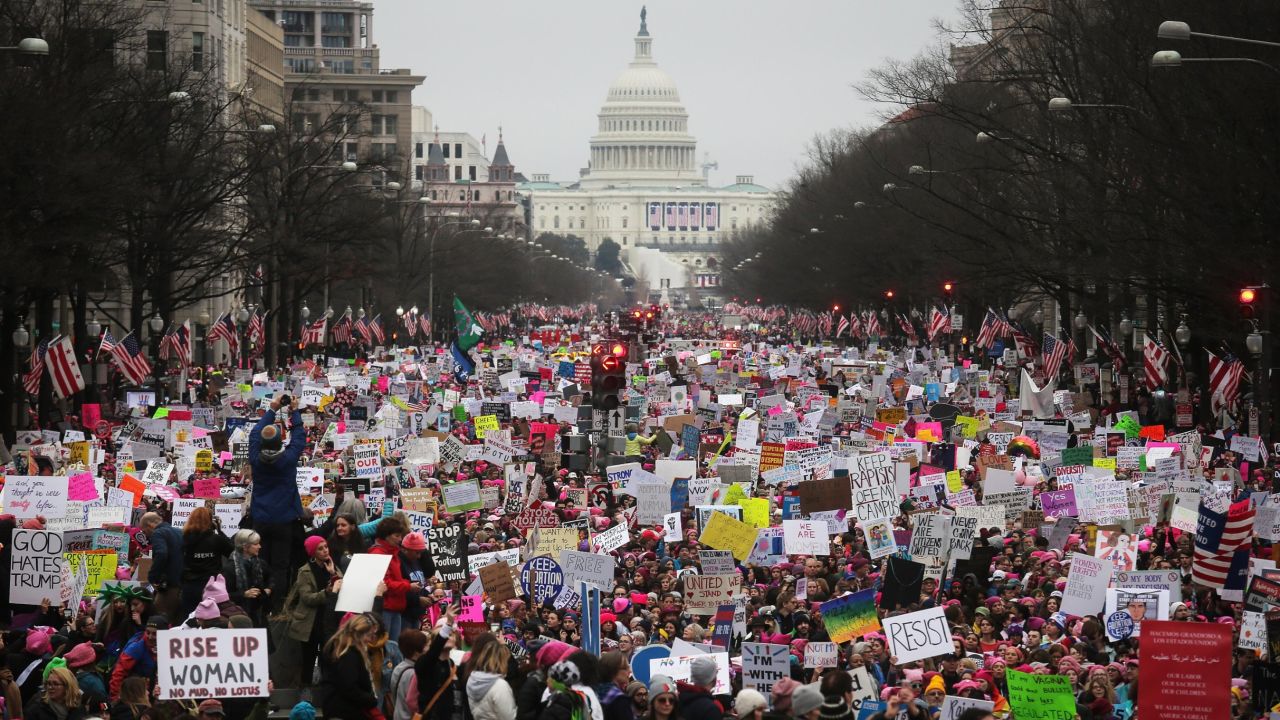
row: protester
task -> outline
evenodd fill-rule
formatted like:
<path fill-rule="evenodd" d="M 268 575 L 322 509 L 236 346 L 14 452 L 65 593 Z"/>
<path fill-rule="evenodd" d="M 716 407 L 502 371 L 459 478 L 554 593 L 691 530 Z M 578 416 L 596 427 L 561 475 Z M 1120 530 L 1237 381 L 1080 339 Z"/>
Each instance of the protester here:
<path fill-rule="evenodd" d="M 289 620 L 289 638 L 299 643 L 301 661 L 299 665 L 303 687 L 310 684 L 321 645 L 336 632 L 337 622 L 334 607 L 342 585 L 342 574 L 333 561 L 327 544 L 323 538 L 312 536 L 304 542 L 309 559 L 307 564 L 300 568 L 284 608 Z"/>
<path fill-rule="evenodd" d="M 294 408 L 288 418 L 289 440 L 286 446 L 283 440 L 284 428 L 277 424 L 277 412 L 291 404 L 288 395 L 276 397 L 249 434 L 249 460 L 254 481 L 254 490 L 249 511 L 255 529 L 264 540 L 263 560 L 269 569 L 273 610 L 285 599 L 288 580 L 293 577 L 294 556 L 300 552 L 303 532 L 297 521 L 303 515 L 296 482 L 298 461 L 306 446 L 306 431 L 299 411 Z"/>
<path fill-rule="evenodd" d="M 231 601 L 243 609 L 257 627 L 265 627 L 272 589 L 269 569 L 260 557 L 262 543 L 260 534 L 251 530 L 239 530 L 234 537 L 234 550 L 228 558 L 222 562 L 221 571 L 226 580 L 227 592 Z"/>
<path fill-rule="evenodd" d="M 318 690 L 321 708 L 327 718 L 366 718 L 372 713 L 380 714 L 371 673 L 368 647 L 375 639 L 379 631 L 378 621 L 372 615 L 362 614 L 349 618 L 325 644 L 319 658 L 321 681 Z"/>
<path fill-rule="evenodd" d="M 184 568 L 183 534 L 156 513 L 148 511 L 139 521 L 139 527 L 149 542 L 151 563 L 147 581 L 153 588 L 153 600 L 158 612 L 177 615 L 181 610 L 181 585 Z"/>
<path fill-rule="evenodd" d="M 184 618 L 191 614 L 202 599 L 204 589 L 209 580 L 222 572 L 223 561 L 235 548 L 233 542 L 220 529 L 220 523 L 207 507 L 198 507 L 192 511 L 182 531 L 181 607 L 178 616 Z"/>
<path fill-rule="evenodd" d="M 505 678 L 512 655 L 504 643 L 495 639 L 472 653 L 469 663 L 470 669 L 466 682 L 466 694 L 471 715 L 476 720 L 515 720 L 517 712 L 514 693 Z"/>

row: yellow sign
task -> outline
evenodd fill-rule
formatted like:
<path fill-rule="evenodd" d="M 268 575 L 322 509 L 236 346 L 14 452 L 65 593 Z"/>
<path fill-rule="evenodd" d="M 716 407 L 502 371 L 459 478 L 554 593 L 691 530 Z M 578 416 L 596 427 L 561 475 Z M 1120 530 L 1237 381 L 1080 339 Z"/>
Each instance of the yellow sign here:
<path fill-rule="evenodd" d="M 1112 470 L 1116 469 L 1116 458 L 1093 458 L 1093 466 Z"/>
<path fill-rule="evenodd" d="M 890 408 L 881 408 L 876 410 L 876 421 L 890 425 L 896 425 L 905 421 L 906 417 L 906 407 L 892 407 Z"/>
<path fill-rule="evenodd" d="M 477 438 L 483 439 L 488 431 L 496 431 L 500 430 L 500 424 L 497 415 L 479 415 L 473 420 Z"/>
<path fill-rule="evenodd" d="M 69 462 L 72 464 L 79 464 L 88 467 L 90 460 L 90 444 L 86 441 L 73 442 L 68 444 L 70 451 Z"/>
<path fill-rule="evenodd" d="M 768 498 L 743 498 L 737 502 L 743 509 L 743 518 L 745 522 L 756 528 L 767 528 L 770 524 L 770 506 Z"/>
<path fill-rule="evenodd" d="M 741 505 L 741 500 L 747 499 L 747 496 L 740 485 L 734 483 L 730 483 L 726 491 L 721 504 L 737 504 Z"/>
<path fill-rule="evenodd" d="M 954 494 L 959 492 L 965 487 L 962 479 L 961 474 L 958 470 L 953 470 L 946 473 L 946 481 L 949 494 Z"/>
<path fill-rule="evenodd" d="M 196 452 L 195 457 L 196 470 L 199 472 L 211 472 L 213 463 L 213 452 L 209 449 L 201 449 Z"/>
<path fill-rule="evenodd" d="M 558 527 L 556 528 L 540 528 L 537 546 L 534 556 L 549 556 L 558 562 L 561 550 L 578 550 L 580 539 L 579 529 L 575 527 Z"/>
<path fill-rule="evenodd" d="M 980 422 L 978 418 L 967 416 L 955 416 L 955 424 L 961 427 L 962 431 L 962 436 L 967 439 L 975 439 L 979 428 Z"/>
<path fill-rule="evenodd" d="M 698 542 L 714 549 L 729 550 L 738 561 L 745 562 L 756 542 L 757 530 L 755 526 L 735 519 L 721 512 L 712 512 Z"/>
<path fill-rule="evenodd" d="M 74 577 L 78 571 L 79 567 L 83 562 L 87 570 L 88 580 L 85 586 L 84 597 L 95 597 L 105 581 L 114 580 L 118 561 L 118 556 L 116 550 L 104 549 L 70 553 L 64 553 L 64 560 L 67 564 L 70 576 Z"/>

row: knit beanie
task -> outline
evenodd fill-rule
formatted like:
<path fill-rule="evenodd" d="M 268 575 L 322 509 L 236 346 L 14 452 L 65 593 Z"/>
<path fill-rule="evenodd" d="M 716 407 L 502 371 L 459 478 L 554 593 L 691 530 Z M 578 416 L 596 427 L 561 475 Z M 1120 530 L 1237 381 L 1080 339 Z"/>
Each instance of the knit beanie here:
<path fill-rule="evenodd" d="M 767 709 L 767 702 L 765 697 L 755 689 L 747 688 L 739 692 L 734 701 L 734 706 L 735 712 L 738 718 L 746 718 L 757 709 Z"/>
<path fill-rule="evenodd" d="M 840 695 L 830 695 L 825 697 L 823 702 L 819 710 L 819 716 L 820 720 L 852 720 L 853 716 L 849 706 Z"/>

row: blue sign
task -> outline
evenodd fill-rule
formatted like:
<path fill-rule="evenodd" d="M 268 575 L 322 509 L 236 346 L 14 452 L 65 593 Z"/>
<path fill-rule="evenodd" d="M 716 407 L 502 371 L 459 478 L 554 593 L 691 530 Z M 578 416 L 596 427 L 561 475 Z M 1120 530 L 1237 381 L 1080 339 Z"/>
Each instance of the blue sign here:
<path fill-rule="evenodd" d="M 1108 635 L 1119 640 L 1124 640 L 1128 638 L 1132 635 L 1135 625 L 1131 616 L 1126 611 L 1118 611 L 1108 616 L 1106 623 L 1106 627 Z"/>
<path fill-rule="evenodd" d="M 650 668 L 651 662 L 670 657 L 671 649 L 664 645 L 649 645 L 634 651 L 631 661 L 632 673 L 637 680 L 647 685 L 651 679 Z"/>
<path fill-rule="evenodd" d="M 792 519 L 799 518 L 800 514 L 800 498 L 796 496 L 783 495 L 782 513 L 783 519 Z"/>
<path fill-rule="evenodd" d="M 857 720 L 865 720 L 877 714 L 887 711 L 887 703 L 881 701 L 863 700 L 858 710 Z"/>
<path fill-rule="evenodd" d="M 535 606 L 539 606 L 555 598 L 563 587 L 564 581 L 564 574 L 559 564 L 549 557 L 534 557 L 526 562 L 521 572 L 521 582 L 526 594 L 530 596 Z"/>
<path fill-rule="evenodd" d="M 671 508 L 670 512 L 679 512 L 688 506 L 689 496 L 689 478 L 677 478 L 672 484 L 670 493 L 671 501 Z"/>
<path fill-rule="evenodd" d="M 581 624 L 582 636 L 582 648 L 593 655 L 599 657 L 601 649 L 601 630 L 600 626 L 601 590 L 584 582 L 579 584 L 583 610 Z"/>
<path fill-rule="evenodd" d="M 561 361 L 558 367 L 557 374 L 562 377 L 571 379 L 575 377 L 575 367 L 573 362 L 569 361 Z"/>

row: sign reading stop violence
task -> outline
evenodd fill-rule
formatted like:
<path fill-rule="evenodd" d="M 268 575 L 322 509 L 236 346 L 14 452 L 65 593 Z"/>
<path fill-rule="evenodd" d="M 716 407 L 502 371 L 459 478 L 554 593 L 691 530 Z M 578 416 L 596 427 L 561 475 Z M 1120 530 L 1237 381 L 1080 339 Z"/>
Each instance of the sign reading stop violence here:
<path fill-rule="evenodd" d="M 157 637 L 158 684 L 162 699 L 185 699 L 255 697 L 268 697 L 268 660 L 267 631 L 263 629 L 185 629 L 159 631 Z"/>

